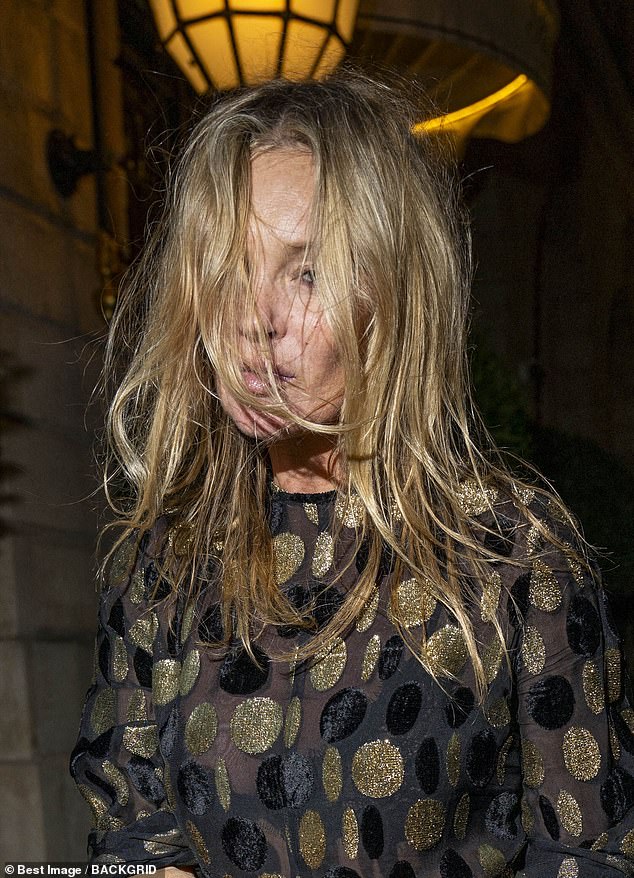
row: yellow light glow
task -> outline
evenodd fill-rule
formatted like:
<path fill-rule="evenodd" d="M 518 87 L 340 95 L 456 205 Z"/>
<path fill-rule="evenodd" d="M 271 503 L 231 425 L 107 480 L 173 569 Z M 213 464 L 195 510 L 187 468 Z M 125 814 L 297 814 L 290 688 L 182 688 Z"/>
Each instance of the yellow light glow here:
<path fill-rule="evenodd" d="M 453 137 L 458 153 L 462 152 L 470 136 L 491 137 L 508 142 L 516 142 L 538 131 L 543 125 L 549 114 L 549 103 L 539 88 L 526 76 L 522 74 L 516 77 L 506 85 L 482 99 L 445 115 L 422 121 L 413 127 L 414 133 L 444 133 Z"/>

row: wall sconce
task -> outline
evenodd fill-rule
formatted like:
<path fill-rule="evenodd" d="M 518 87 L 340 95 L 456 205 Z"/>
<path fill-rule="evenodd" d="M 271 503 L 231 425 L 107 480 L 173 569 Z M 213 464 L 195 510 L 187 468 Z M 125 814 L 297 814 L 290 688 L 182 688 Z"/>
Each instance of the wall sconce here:
<path fill-rule="evenodd" d="M 96 150 L 84 150 L 76 146 L 74 138 L 57 129 L 53 129 L 48 135 L 46 145 L 46 155 L 49 172 L 56 191 L 64 198 L 68 198 L 76 191 L 79 180 L 84 176 L 107 170 L 106 166 L 100 159 Z"/>

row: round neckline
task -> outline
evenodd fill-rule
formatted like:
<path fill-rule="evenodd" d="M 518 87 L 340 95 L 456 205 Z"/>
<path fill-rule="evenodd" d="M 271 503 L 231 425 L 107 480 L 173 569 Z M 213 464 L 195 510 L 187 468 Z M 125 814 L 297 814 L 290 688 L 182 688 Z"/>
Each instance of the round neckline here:
<path fill-rule="evenodd" d="M 323 492 L 308 493 L 298 492 L 288 492 L 271 481 L 270 486 L 271 497 L 289 502 L 304 503 L 323 504 L 333 501 L 337 494 L 337 490 L 333 489 Z"/>

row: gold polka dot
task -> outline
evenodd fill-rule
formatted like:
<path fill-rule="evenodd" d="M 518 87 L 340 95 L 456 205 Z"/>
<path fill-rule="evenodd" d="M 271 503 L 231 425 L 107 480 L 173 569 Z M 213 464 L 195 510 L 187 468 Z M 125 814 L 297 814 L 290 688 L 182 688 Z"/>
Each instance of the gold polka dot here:
<path fill-rule="evenodd" d="M 184 696 L 190 692 L 198 676 L 200 669 L 200 654 L 198 650 L 194 649 L 188 653 L 183 662 L 180 676 L 179 689 L 181 695 Z"/>
<path fill-rule="evenodd" d="M 116 682 L 123 682 L 127 676 L 128 672 L 128 659 L 127 650 L 124 641 L 120 636 L 116 636 L 113 643 L 113 677 Z"/>
<path fill-rule="evenodd" d="M 344 526 L 351 528 L 357 528 L 362 526 L 364 518 L 364 506 L 357 494 L 345 497 L 338 497 L 335 504 L 335 513 L 337 517 Z"/>
<path fill-rule="evenodd" d="M 513 485 L 513 492 L 523 507 L 529 506 L 535 498 L 535 490 L 529 487 L 522 485 Z"/>
<path fill-rule="evenodd" d="M 126 716 L 127 723 L 140 723 L 148 720 L 145 697 L 145 693 L 140 689 L 135 689 L 132 693 L 127 707 Z"/>
<path fill-rule="evenodd" d="M 502 581 L 499 573 L 493 572 L 487 578 L 484 585 L 481 603 L 481 617 L 483 621 L 492 621 L 496 616 L 500 597 Z"/>
<path fill-rule="evenodd" d="M 521 807 L 521 819 L 522 827 L 527 834 L 531 833 L 534 827 L 534 816 L 531 808 L 526 798 L 522 798 Z"/>
<path fill-rule="evenodd" d="M 450 784 L 455 787 L 458 782 L 460 772 L 461 750 L 461 743 L 458 734 L 454 732 L 451 737 L 448 744 L 446 758 L 446 764 L 447 772 Z"/>
<path fill-rule="evenodd" d="M 154 663 L 152 675 L 152 692 L 154 703 L 161 706 L 166 704 L 175 698 L 178 692 L 180 679 L 181 667 L 180 662 L 170 659 L 165 659 Z"/>
<path fill-rule="evenodd" d="M 480 515 L 492 506 L 497 498 L 497 492 L 494 488 L 483 485 L 481 487 L 474 479 L 467 479 L 460 484 L 457 491 L 457 499 L 463 511 L 468 515 Z"/>
<path fill-rule="evenodd" d="M 230 724 L 231 737 L 235 746 L 242 751 L 253 755 L 265 752 L 275 741 L 281 732 L 283 719 L 283 712 L 279 704 L 267 697 L 255 697 L 241 702 L 235 709 Z"/>
<path fill-rule="evenodd" d="M 156 725 L 152 724 L 144 726 L 126 726 L 123 735 L 123 746 L 130 752 L 148 759 L 152 757 L 156 752 L 158 748 L 158 738 Z"/>
<path fill-rule="evenodd" d="M 607 680 L 608 697 L 610 702 L 616 701 L 620 698 L 621 692 L 621 654 L 619 649 L 615 648 L 610 648 L 605 651 L 605 661 Z"/>
<path fill-rule="evenodd" d="M 495 878 L 502 875 L 506 868 L 507 862 L 503 853 L 498 849 L 488 844 L 481 844 L 478 849 L 478 855 L 480 864 L 487 878 Z"/>
<path fill-rule="evenodd" d="M 357 820 L 354 811 L 351 807 L 347 807 L 344 811 L 342 817 L 342 842 L 345 854 L 351 860 L 356 859 L 358 854 L 359 832 Z"/>
<path fill-rule="evenodd" d="M 347 656 L 347 647 L 341 637 L 337 637 L 318 652 L 315 661 L 309 672 L 311 682 L 316 691 L 324 691 L 333 687 L 341 677 L 345 667 Z"/>
<path fill-rule="evenodd" d="M 274 573 L 276 583 L 280 585 L 288 581 L 299 568 L 304 558 L 305 550 L 304 544 L 302 540 L 299 536 L 289 533 L 284 533 L 275 536 L 273 539 Z"/>
<path fill-rule="evenodd" d="M 422 654 L 433 674 L 445 674 L 456 676 L 464 665 L 467 657 L 467 649 L 462 631 L 454 625 L 448 624 L 433 633 L 429 638 L 423 649 Z"/>
<path fill-rule="evenodd" d="M 511 720 L 510 713 L 507 700 L 504 698 L 500 698 L 487 705 L 485 709 L 485 715 L 490 725 L 495 728 L 502 728 L 509 724 Z"/>
<path fill-rule="evenodd" d="M 317 578 L 323 577 L 332 566 L 334 554 L 334 544 L 332 534 L 323 532 L 318 535 L 315 545 L 311 569 L 312 574 Z"/>
<path fill-rule="evenodd" d="M 562 600 L 561 590 L 556 578 L 551 570 L 545 563 L 540 560 L 536 560 L 533 564 L 533 569 L 531 575 L 529 589 L 529 598 L 532 605 L 541 610 L 547 612 L 552 612 L 558 608 Z"/>
<path fill-rule="evenodd" d="M 608 842 L 609 838 L 608 834 L 609 833 L 605 832 L 598 836 L 598 837 L 592 845 L 590 849 L 594 851 L 603 849 Z"/>
<path fill-rule="evenodd" d="M 224 810 L 229 811 L 231 800 L 231 793 L 230 782 L 225 762 L 221 757 L 216 763 L 214 772 L 215 782 L 218 798 Z"/>
<path fill-rule="evenodd" d="M 287 709 L 284 728 L 284 743 L 287 748 L 293 746 L 300 728 L 301 720 L 301 700 L 295 695 L 290 701 Z"/>
<path fill-rule="evenodd" d="M 564 734 L 563 747 L 564 761 L 569 772 L 576 779 L 582 781 L 592 780 L 599 772 L 601 760 L 601 755 L 597 741 L 588 729 L 577 727 L 572 727 Z"/>
<path fill-rule="evenodd" d="M 216 737 L 218 725 L 217 713 L 213 705 L 208 702 L 202 702 L 194 708 L 185 725 L 185 743 L 190 753 L 195 756 L 200 755 L 209 749 Z"/>
<path fill-rule="evenodd" d="M 174 848 L 174 842 L 180 841 L 180 831 L 177 827 L 164 833 L 158 833 L 152 836 L 150 839 L 143 842 L 144 849 L 149 853 L 158 856 L 172 853 Z"/>
<path fill-rule="evenodd" d="M 578 557 L 571 546 L 568 544 L 564 544 L 563 549 L 570 569 L 576 582 L 580 587 L 584 587 L 584 569 Z"/>
<path fill-rule="evenodd" d="M 557 878 L 578 878 L 579 873 L 577 861 L 571 857 L 567 857 L 561 863 L 557 874 Z"/>
<path fill-rule="evenodd" d="M 317 505 L 314 503 L 303 503 L 305 513 L 309 521 L 318 527 L 319 522 Z"/>
<path fill-rule="evenodd" d="M 85 785 L 81 784 L 77 788 L 91 809 L 94 826 L 98 828 L 102 825 L 103 818 L 107 817 L 108 806 L 106 802 L 91 789 Z"/>
<path fill-rule="evenodd" d="M 532 788 L 537 788 L 543 783 L 544 777 L 544 767 L 543 758 L 538 748 L 531 741 L 524 739 L 522 743 L 522 771 L 525 784 Z"/>
<path fill-rule="evenodd" d="M 361 745 L 355 754 L 352 761 L 352 777 L 356 787 L 364 795 L 374 798 L 381 798 L 393 795 L 401 786 L 404 775 L 404 768 L 403 759 L 399 750 L 396 746 L 387 740 L 378 740 Z"/>
<path fill-rule="evenodd" d="M 99 735 L 111 728 L 114 724 L 115 720 L 115 714 L 116 694 L 114 690 L 110 688 L 105 688 L 97 694 L 92 710 L 91 717 L 91 725 L 95 734 Z"/>
<path fill-rule="evenodd" d="M 130 573 L 130 569 L 135 559 L 137 548 L 136 540 L 130 536 L 119 546 L 113 556 L 109 572 L 109 581 L 112 586 L 119 586 L 123 584 Z"/>
<path fill-rule="evenodd" d="M 193 822 L 188 820 L 186 823 L 186 832 L 192 843 L 197 856 L 203 863 L 208 864 L 210 863 L 210 855 L 200 832 Z"/>
<path fill-rule="evenodd" d="M 621 851 L 630 859 L 634 859 L 634 829 L 627 832 L 623 838 L 620 845 Z"/>
<path fill-rule="evenodd" d="M 563 827 L 572 836 L 577 837 L 582 834 L 583 824 L 582 815 L 580 807 L 576 799 L 567 790 L 560 790 L 556 804 L 556 809 Z"/>
<path fill-rule="evenodd" d="M 129 598 L 132 604 L 137 605 L 142 601 L 145 596 L 145 590 L 144 571 L 141 569 L 137 569 L 133 575 L 131 580 L 131 584 L 129 592 Z"/>
<path fill-rule="evenodd" d="M 542 544 L 542 535 L 539 530 L 535 525 L 531 525 L 527 532 L 526 538 L 527 550 L 527 554 L 530 556 L 536 555 L 540 551 Z"/>
<path fill-rule="evenodd" d="M 378 587 L 374 586 L 370 596 L 364 605 L 364 607 L 356 622 L 356 630 L 361 633 L 370 628 L 376 618 L 379 600 L 379 592 Z"/>
<path fill-rule="evenodd" d="M 399 583 L 394 598 L 394 605 L 389 614 L 392 621 L 398 621 L 406 629 L 422 625 L 430 619 L 435 609 L 437 602 L 431 595 L 425 583 L 418 579 L 414 578 Z"/>
<path fill-rule="evenodd" d="M 155 613 L 153 612 L 136 621 L 130 628 L 129 635 L 134 644 L 143 649 L 150 654 L 153 654 L 154 643 L 159 626 L 158 619 Z"/>
<path fill-rule="evenodd" d="M 190 635 L 195 611 L 195 603 L 193 602 L 188 603 L 184 612 L 180 635 L 181 643 L 184 643 Z"/>
<path fill-rule="evenodd" d="M 325 831 L 322 820 L 318 812 L 311 810 L 307 810 L 303 815 L 300 821 L 299 832 L 299 845 L 300 851 L 308 867 L 312 869 L 319 868 L 325 856 L 326 848 L 326 838 Z"/>
<path fill-rule="evenodd" d="M 331 802 L 336 801 L 340 796 L 342 789 L 342 770 L 341 757 L 337 749 L 333 746 L 329 746 L 325 752 L 322 765 L 322 780 L 327 799 Z"/>
<path fill-rule="evenodd" d="M 466 837 L 466 833 L 470 810 L 470 801 L 468 793 L 464 793 L 461 797 L 456 807 L 453 823 L 454 829 L 454 833 L 457 839 L 462 840 Z"/>
<path fill-rule="evenodd" d="M 168 806 L 173 811 L 176 807 L 176 802 L 173 789 L 169 764 L 166 761 L 164 768 L 164 785 Z"/>
<path fill-rule="evenodd" d="M 369 680 L 373 673 L 380 655 L 381 647 L 381 641 L 379 635 L 374 634 L 369 640 L 364 653 L 361 670 L 361 679 L 365 682 Z"/>
<path fill-rule="evenodd" d="M 631 732 L 634 734 L 634 710 L 630 707 L 624 707 L 620 712 L 623 719 Z"/>
<path fill-rule="evenodd" d="M 521 649 L 521 653 L 524 664 L 528 671 L 533 674 L 538 674 L 543 670 L 545 662 L 546 651 L 543 639 L 537 628 L 533 626 L 527 626 L 525 630 Z"/>
<path fill-rule="evenodd" d="M 494 634 L 490 641 L 485 647 L 482 654 L 482 662 L 486 680 L 489 684 L 493 682 L 500 669 L 504 655 L 503 646 L 497 634 Z"/>
<path fill-rule="evenodd" d="M 127 804 L 129 796 L 129 787 L 124 775 L 111 761 L 105 760 L 102 766 L 104 774 L 107 779 L 115 790 L 117 802 L 124 807 Z"/>
<path fill-rule="evenodd" d="M 506 772 L 506 763 L 509 752 L 513 743 L 513 736 L 509 734 L 509 736 L 500 749 L 497 762 L 496 771 L 496 777 L 498 784 L 503 785 Z"/>
<path fill-rule="evenodd" d="M 604 705 L 604 694 L 602 678 L 598 670 L 596 665 L 592 660 L 588 660 L 584 665 L 582 673 L 582 679 L 584 695 L 589 708 L 593 713 L 598 715 L 603 711 Z"/>
<path fill-rule="evenodd" d="M 441 840 L 445 818 L 445 809 L 441 802 L 431 799 L 416 801 L 410 808 L 407 815 L 405 825 L 405 836 L 408 842 L 418 851 L 430 850 Z"/>

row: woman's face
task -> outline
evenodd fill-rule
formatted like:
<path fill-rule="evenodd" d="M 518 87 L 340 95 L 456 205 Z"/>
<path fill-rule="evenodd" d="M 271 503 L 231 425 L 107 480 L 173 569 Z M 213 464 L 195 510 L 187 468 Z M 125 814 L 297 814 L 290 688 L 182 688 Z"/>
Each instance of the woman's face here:
<path fill-rule="evenodd" d="M 251 213 L 248 244 L 248 262 L 256 299 L 257 316 L 245 317 L 240 328 L 241 375 L 246 389 L 263 400 L 271 400 L 271 390 L 264 371 L 269 362 L 280 395 L 293 413 L 320 424 L 337 422 L 344 389 L 344 373 L 335 349 L 319 294 L 319 280 L 315 278 L 311 257 L 308 227 L 315 184 L 314 164 L 310 153 L 299 148 L 277 148 L 256 155 L 252 161 Z M 301 428 L 278 417 L 251 408 L 236 400 L 219 380 L 218 391 L 222 406 L 242 433 L 259 439 L 278 438 L 301 432 Z M 269 344 L 263 351 L 261 328 L 268 334 Z"/>

